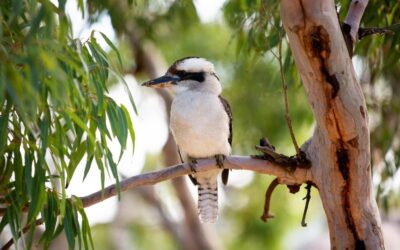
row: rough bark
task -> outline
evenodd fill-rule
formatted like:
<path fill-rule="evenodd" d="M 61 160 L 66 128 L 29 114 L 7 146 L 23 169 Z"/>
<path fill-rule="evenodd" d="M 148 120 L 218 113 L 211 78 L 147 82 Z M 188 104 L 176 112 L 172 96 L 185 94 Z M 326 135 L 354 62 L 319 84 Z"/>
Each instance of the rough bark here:
<path fill-rule="evenodd" d="M 330 0 L 313 1 L 309 0 L 281 0 L 281 15 L 283 24 L 286 31 L 291 49 L 302 80 L 305 91 L 317 123 L 315 131 L 305 150 L 312 165 L 311 169 L 313 182 L 318 188 L 328 221 L 332 249 L 384 249 L 379 213 L 373 194 L 371 175 L 370 154 L 370 147 L 367 111 L 363 94 L 355 75 L 354 69 L 345 44 L 335 9 L 334 1 Z"/>

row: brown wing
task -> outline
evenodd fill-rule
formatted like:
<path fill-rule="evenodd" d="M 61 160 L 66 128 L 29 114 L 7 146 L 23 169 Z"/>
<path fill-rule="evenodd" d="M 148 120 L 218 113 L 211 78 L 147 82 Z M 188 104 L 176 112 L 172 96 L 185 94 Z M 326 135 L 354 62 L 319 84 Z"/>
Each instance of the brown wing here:
<path fill-rule="evenodd" d="M 225 100 L 222 96 L 218 96 L 229 118 L 229 134 L 228 141 L 231 146 L 232 146 L 233 131 L 232 130 L 232 114 L 230 106 L 226 99 Z M 228 181 L 229 173 L 229 169 L 224 169 L 222 172 L 222 176 L 221 174 L 223 184 L 226 185 Z"/>

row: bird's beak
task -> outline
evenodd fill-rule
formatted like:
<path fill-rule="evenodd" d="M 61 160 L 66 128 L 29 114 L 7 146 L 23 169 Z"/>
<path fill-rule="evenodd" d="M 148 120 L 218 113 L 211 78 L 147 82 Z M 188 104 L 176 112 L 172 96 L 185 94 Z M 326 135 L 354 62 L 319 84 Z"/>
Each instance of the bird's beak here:
<path fill-rule="evenodd" d="M 175 83 L 180 79 L 177 77 L 165 75 L 158 78 L 150 80 L 146 82 L 142 83 L 142 87 L 143 86 L 154 88 L 161 88 L 170 87 L 177 84 Z"/>

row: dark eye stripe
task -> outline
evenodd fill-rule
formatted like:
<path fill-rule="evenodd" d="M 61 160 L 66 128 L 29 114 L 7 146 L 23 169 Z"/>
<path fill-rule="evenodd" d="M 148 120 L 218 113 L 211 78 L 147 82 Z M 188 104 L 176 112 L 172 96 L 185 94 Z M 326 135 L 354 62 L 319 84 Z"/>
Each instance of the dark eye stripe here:
<path fill-rule="evenodd" d="M 199 82 L 203 82 L 205 79 L 204 72 L 190 72 L 180 71 L 176 71 L 175 74 L 181 78 L 181 80 L 191 80 Z"/>
<path fill-rule="evenodd" d="M 184 79 L 197 81 L 198 82 L 203 82 L 205 78 L 203 72 L 198 72 L 200 73 L 187 73 L 184 77 Z"/>

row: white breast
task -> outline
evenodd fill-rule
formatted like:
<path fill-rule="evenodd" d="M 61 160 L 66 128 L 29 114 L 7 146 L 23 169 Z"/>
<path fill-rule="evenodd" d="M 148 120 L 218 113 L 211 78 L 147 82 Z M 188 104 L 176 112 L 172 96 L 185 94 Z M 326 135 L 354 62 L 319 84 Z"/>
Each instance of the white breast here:
<path fill-rule="evenodd" d="M 229 133 L 229 118 L 220 101 L 217 95 L 195 91 L 186 91 L 176 96 L 172 104 L 171 111 L 171 116 L 170 127 L 177 143 L 181 150 L 191 157 L 198 158 L 210 157 L 219 154 L 229 155 L 231 148 L 228 141 Z"/>

